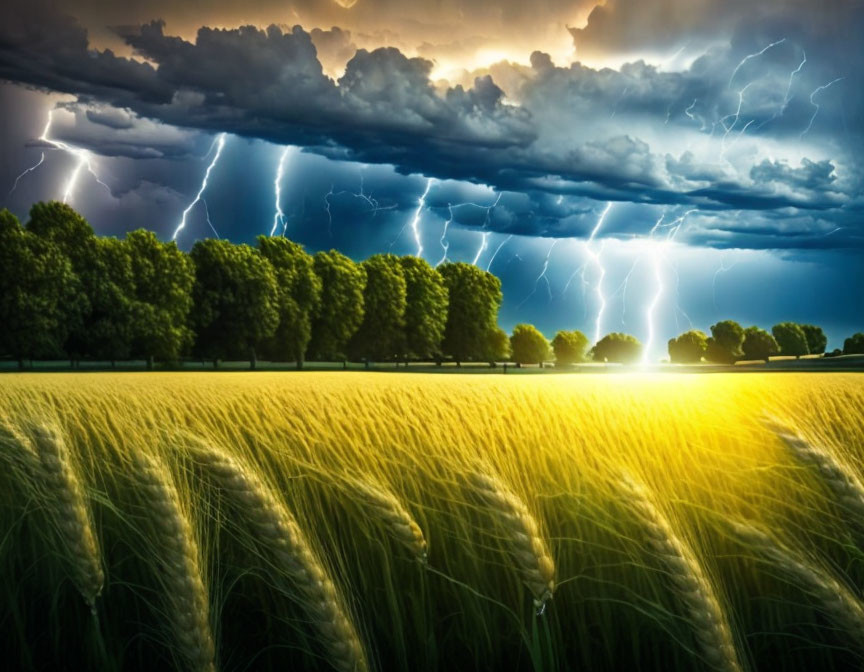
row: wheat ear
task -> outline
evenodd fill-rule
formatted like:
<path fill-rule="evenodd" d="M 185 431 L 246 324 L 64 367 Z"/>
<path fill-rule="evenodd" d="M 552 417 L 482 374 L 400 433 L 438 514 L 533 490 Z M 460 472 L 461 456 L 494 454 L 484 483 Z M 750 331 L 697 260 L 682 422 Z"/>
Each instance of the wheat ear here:
<path fill-rule="evenodd" d="M 244 519 L 253 529 L 256 540 L 273 555 L 279 567 L 289 578 L 302 597 L 300 601 L 317 631 L 334 667 L 342 672 L 362 672 L 368 669 L 362 645 L 342 598 L 321 562 L 316 556 L 294 517 L 256 473 L 223 451 L 193 440 L 189 448 L 200 465 L 242 512 Z"/>
<path fill-rule="evenodd" d="M 209 672 L 215 670 L 214 647 L 209 618 L 209 600 L 202 576 L 199 547 L 192 526 L 183 511 L 173 479 L 165 467 L 147 455 L 139 454 L 134 457 L 134 474 L 141 493 L 142 503 L 155 536 L 156 549 L 155 558 L 161 569 L 160 576 L 164 586 L 164 597 L 169 607 L 165 610 L 172 623 L 172 629 L 179 645 L 179 653 L 191 669 Z"/>
<path fill-rule="evenodd" d="M 827 573 L 812 566 L 762 530 L 751 524 L 732 522 L 731 527 L 735 535 L 742 543 L 755 550 L 766 559 L 770 561 L 789 577 L 797 582 L 819 602 L 825 611 L 837 625 L 848 631 L 857 641 L 859 646 L 864 647 L 864 605 L 847 587 Z"/>
<path fill-rule="evenodd" d="M 354 478 L 346 478 L 346 489 L 354 499 L 360 502 L 364 508 L 370 515 L 384 523 L 389 534 L 399 543 L 404 546 L 415 559 L 422 564 L 427 563 L 427 543 L 422 530 L 403 504 L 392 492 L 382 486 L 367 481 Z"/>
<path fill-rule="evenodd" d="M 89 607 L 95 612 L 95 603 L 103 588 L 104 576 L 98 542 L 85 493 L 63 437 L 57 430 L 43 426 L 34 426 L 29 433 L 32 437 L 31 448 L 25 444 L 26 439 L 16 432 L 13 433 L 22 460 L 37 482 L 36 486 L 48 504 L 50 513 L 53 518 L 70 565 L 73 580 Z"/>
<path fill-rule="evenodd" d="M 741 668 L 730 627 L 710 582 L 692 551 L 682 540 L 677 537 L 668 521 L 653 504 L 642 485 L 627 475 L 623 475 L 620 485 L 628 505 L 637 518 L 648 545 L 657 556 L 670 578 L 675 593 L 686 610 L 703 654 L 713 669 L 728 672 L 740 672 Z"/>
<path fill-rule="evenodd" d="M 515 562 L 521 578 L 533 595 L 535 607 L 542 610 L 547 600 L 552 598 L 555 588 L 555 563 L 540 533 L 538 523 L 522 500 L 498 478 L 486 472 L 474 471 L 467 476 L 467 483 L 470 488 L 497 518 L 506 532 L 511 556 Z"/>
<path fill-rule="evenodd" d="M 811 468 L 816 471 L 837 500 L 859 515 L 864 516 L 864 485 L 853 472 L 828 451 L 812 444 L 777 421 L 769 418 L 765 421 L 768 426 L 781 440 L 798 462 Z"/>

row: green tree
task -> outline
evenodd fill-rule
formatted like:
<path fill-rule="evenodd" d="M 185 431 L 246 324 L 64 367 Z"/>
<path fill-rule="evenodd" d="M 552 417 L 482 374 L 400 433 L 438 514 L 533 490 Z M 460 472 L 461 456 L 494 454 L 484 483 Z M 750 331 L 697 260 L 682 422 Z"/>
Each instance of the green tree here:
<path fill-rule="evenodd" d="M 460 263 L 444 263 L 438 268 L 448 289 L 449 299 L 446 323 L 442 348 L 445 354 L 453 357 L 457 364 L 470 359 L 483 360 L 490 331 L 497 329 L 497 316 L 502 298 L 500 279 L 470 264 Z"/>
<path fill-rule="evenodd" d="M 404 335 L 407 286 L 402 266 L 398 257 L 390 254 L 378 254 L 370 257 L 361 264 L 366 274 L 366 283 L 363 294 L 364 300 L 364 315 L 360 326 L 349 344 L 349 350 L 353 357 L 375 360 L 388 359 L 395 356 L 400 350 Z"/>
<path fill-rule="evenodd" d="M 807 338 L 805 333 L 801 326 L 792 322 L 777 323 L 772 328 L 772 333 L 779 347 L 779 354 L 789 356 L 799 357 L 802 355 L 810 354 Z"/>
<path fill-rule="evenodd" d="M 633 335 L 615 332 L 605 335 L 593 348 L 593 361 L 628 364 L 638 362 L 642 353 L 642 345 Z"/>
<path fill-rule="evenodd" d="M 406 283 L 406 304 L 404 320 L 404 335 L 400 354 L 426 359 L 436 356 L 441 352 L 441 345 L 447 320 L 448 292 L 442 276 L 421 257 L 406 256 L 399 258 Z"/>
<path fill-rule="evenodd" d="M 67 340 L 70 324 L 68 319 L 70 314 L 77 314 L 75 310 L 70 312 L 69 307 L 80 300 L 80 286 L 69 261 L 54 244 L 25 230 L 14 215 L 5 209 L 0 212 L 0 353 L 14 356 L 22 369 L 26 359 L 60 356 Z"/>
<path fill-rule="evenodd" d="M 850 354 L 864 354 L 864 333 L 859 332 L 844 340 L 843 354 L 849 355 Z"/>
<path fill-rule="evenodd" d="M 744 339 L 742 347 L 745 360 L 768 360 L 770 356 L 775 355 L 779 352 L 779 347 L 774 337 L 766 331 L 756 326 L 751 326 L 744 330 Z"/>
<path fill-rule="evenodd" d="M 510 338 L 512 357 L 517 364 L 538 363 L 541 367 L 550 354 L 549 343 L 543 334 L 532 325 L 523 323 L 516 325 Z"/>
<path fill-rule="evenodd" d="M 701 361 L 706 352 L 709 339 L 704 332 L 697 330 L 690 330 L 668 341 L 668 350 L 671 362 L 676 363 L 697 363 Z"/>
<path fill-rule="evenodd" d="M 132 350 L 133 328 L 135 320 L 133 271 L 129 249 L 125 243 L 115 238 L 96 238 L 94 249 L 95 254 L 84 274 L 89 287 L 89 309 L 86 338 L 82 339 L 86 344 L 85 352 L 96 359 L 106 359 L 112 362 L 129 358 Z"/>
<path fill-rule="evenodd" d="M 744 339 L 744 329 L 737 322 L 729 320 L 719 322 L 711 327 L 712 336 L 707 339 L 706 350 L 706 359 L 712 362 L 726 364 L 732 364 L 743 355 L 742 347 Z"/>
<path fill-rule="evenodd" d="M 150 366 L 153 360 L 176 362 L 193 341 L 193 332 L 189 325 L 193 288 L 195 281 L 195 266 L 190 257 L 182 252 L 174 242 L 161 242 L 153 232 L 140 229 L 128 233 L 125 240 L 132 266 L 133 286 L 133 322 L 132 355 L 145 358 Z"/>
<path fill-rule="evenodd" d="M 807 324 L 801 324 L 801 328 L 804 332 L 808 345 L 808 349 L 811 354 L 823 354 L 827 346 L 827 338 L 822 328 L 818 326 Z"/>
<path fill-rule="evenodd" d="M 68 332 L 64 350 L 74 363 L 81 357 L 88 354 L 92 346 L 91 340 L 93 311 L 91 301 L 97 291 L 102 291 L 97 286 L 104 280 L 94 262 L 98 255 L 96 236 L 90 224 L 68 205 L 54 201 L 48 203 L 40 202 L 31 207 L 27 229 L 43 240 L 54 244 L 69 261 L 73 272 L 79 279 L 80 292 L 76 299 L 65 307 Z"/>
<path fill-rule="evenodd" d="M 260 253 L 268 260 L 274 269 L 279 294 L 279 324 L 273 336 L 265 342 L 264 353 L 273 360 L 296 361 L 298 369 L 302 366 L 312 333 L 312 322 L 320 307 L 322 288 L 322 282 L 315 272 L 313 259 L 300 245 L 282 237 L 259 236 L 257 240 Z"/>
<path fill-rule="evenodd" d="M 315 272 L 322 282 L 322 290 L 320 308 L 313 322 L 309 351 L 317 358 L 328 360 L 343 358 L 346 354 L 348 343 L 359 327 L 363 319 L 364 309 L 364 289 L 366 282 L 366 273 L 363 266 L 355 263 L 349 258 L 334 250 L 328 252 L 319 252 L 314 255 L 313 262 Z"/>
<path fill-rule="evenodd" d="M 257 360 L 256 347 L 274 334 L 279 322 L 279 300 L 274 271 L 269 262 L 254 249 L 246 245 L 235 245 L 225 240 L 208 239 L 196 242 L 190 254 L 195 266 L 195 284 L 193 290 L 193 317 L 196 329 L 196 348 L 199 353 L 213 359 L 215 364 L 217 359 L 248 355 L 253 369 Z"/>
<path fill-rule="evenodd" d="M 572 331 L 558 331 L 553 339 L 551 344 L 554 351 L 555 358 L 558 365 L 565 366 L 578 362 L 584 361 L 589 342 L 587 336 L 577 329 Z"/>
<path fill-rule="evenodd" d="M 497 326 L 487 331 L 485 341 L 485 346 L 483 354 L 483 359 L 489 362 L 491 367 L 500 361 L 505 361 L 509 359 L 511 355 L 510 339 L 504 330 Z"/>

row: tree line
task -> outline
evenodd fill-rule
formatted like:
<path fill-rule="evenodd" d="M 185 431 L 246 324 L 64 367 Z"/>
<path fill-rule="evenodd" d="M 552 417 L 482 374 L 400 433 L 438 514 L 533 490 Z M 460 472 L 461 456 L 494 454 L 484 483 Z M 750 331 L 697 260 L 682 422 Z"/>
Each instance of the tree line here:
<path fill-rule="evenodd" d="M 334 250 L 309 255 L 300 245 L 285 238 L 260 236 L 254 247 L 216 239 L 198 240 L 188 254 L 146 230 L 131 231 L 122 239 L 97 236 L 87 221 L 66 204 L 35 203 L 24 226 L 9 210 L 0 211 L 0 356 L 15 358 L 22 367 L 27 360 L 69 358 L 73 367 L 84 358 L 113 362 L 132 358 L 173 363 L 189 355 L 218 362 L 223 359 L 249 359 L 253 367 L 258 357 L 301 364 L 308 358 L 325 361 L 415 359 L 495 360 L 508 338 L 496 323 L 502 298 L 500 279 L 467 263 L 449 263 L 433 268 L 421 258 L 379 254 L 358 263 Z"/>
<path fill-rule="evenodd" d="M 0 211 L 0 357 L 16 358 L 22 367 L 27 360 L 69 358 L 74 368 L 81 359 L 176 362 L 189 355 L 213 361 L 248 358 L 254 367 L 258 357 L 284 362 L 365 360 L 378 361 L 436 360 L 532 363 L 542 364 L 553 358 L 561 366 L 585 361 L 633 363 L 642 358 L 642 345 L 633 335 L 609 333 L 592 346 L 581 331 L 559 331 L 550 343 L 533 325 L 518 323 L 509 337 L 496 323 L 502 299 L 500 279 L 468 263 L 447 263 L 435 268 L 419 257 L 378 254 L 358 263 L 334 250 L 309 255 L 302 246 L 282 237 L 259 236 L 254 247 L 216 239 L 198 240 L 188 254 L 144 229 L 128 233 L 124 239 L 97 236 L 87 221 L 66 204 L 35 203 L 24 226 L 7 210 Z M 828 340 L 820 326 L 783 322 L 768 331 L 726 320 L 711 326 L 711 336 L 694 329 L 668 341 L 669 361 L 676 363 L 710 362 L 724 364 L 786 355 L 824 354 Z M 844 354 L 864 353 L 864 333 L 845 340 Z"/>

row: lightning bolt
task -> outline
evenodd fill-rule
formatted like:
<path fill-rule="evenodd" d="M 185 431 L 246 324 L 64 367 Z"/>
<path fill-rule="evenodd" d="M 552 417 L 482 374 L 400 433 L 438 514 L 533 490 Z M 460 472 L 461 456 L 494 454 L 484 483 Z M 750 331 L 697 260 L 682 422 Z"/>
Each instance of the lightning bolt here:
<path fill-rule="evenodd" d="M 606 306 L 606 300 L 603 290 L 603 282 L 606 271 L 600 259 L 603 248 L 602 243 L 599 250 L 595 250 L 593 246 L 594 241 L 605 220 L 613 204 L 610 200 L 601 213 L 585 245 L 585 249 L 592 263 L 597 270 L 598 278 L 595 287 L 595 292 L 597 296 L 599 305 L 595 321 L 594 339 L 594 343 L 599 342 L 601 333 L 602 321 Z"/>
<path fill-rule="evenodd" d="M 728 86 L 730 89 L 738 71 L 749 61 L 762 55 L 771 49 L 785 42 L 786 38 L 785 37 L 768 45 L 758 52 L 745 56 L 738 64 L 733 71 L 730 77 Z"/>
<path fill-rule="evenodd" d="M 464 205 L 482 208 L 486 210 L 484 222 L 481 228 L 481 244 L 471 264 L 476 266 L 479 260 L 488 247 L 489 232 L 487 230 L 491 217 L 491 213 L 498 204 L 503 193 L 499 192 L 494 202 L 488 206 L 484 206 L 474 203 L 467 203 L 459 204 L 457 207 Z"/>
<path fill-rule="evenodd" d="M 536 278 L 534 287 L 531 293 L 521 302 L 517 308 L 522 306 L 526 302 L 536 293 L 541 280 L 545 281 L 550 301 L 553 299 L 552 295 L 551 286 L 548 279 L 547 274 L 548 269 L 552 252 L 557 245 L 560 239 L 555 238 L 549 248 L 545 257 L 541 272 Z"/>
<path fill-rule="evenodd" d="M 799 139 L 803 137 L 806 133 L 810 131 L 820 109 L 820 105 L 814 101 L 814 96 L 818 93 L 825 90 L 844 79 L 844 77 L 839 77 L 824 85 L 818 87 L 810 94 L 809 99 L 810 102 L 815 108 L 814 112 L 807 126 L 799 136 Z"/>
<path fill-rule="evenodd" d="M 283 236 L 287 225 L 287 220 L 281 206 L 281 186 L 284 176 L 284 171 L 286 162 L 289 156 L 295 148 L 292 146 L 285 146 L 281 152 L 274 181 L 275 211 L 273 224 L 270 232 L 270 236 L 275 236 L 278 226 L 282 226 Z"/>
<path fill-rule="evenodd" d="M 486 267 L 486 271 L 489 271 L 495 259 L 502 248 L 514 237 L 510 234 L 499 244 L 489 261 Z"/>
<path fill-rule="evenodd" d="M 82 169 L 86 168 L 96 182 L 110 192 L 108 185 L 101 181 L 93 168 L 91 160 L 92 156 L 88 150 L 70 145 L 64 142 L 50 138 L 49 135 L 53 121 L 53 109 L 48 112 L 48 119 L 44 130 L 39 139 L 49 144 L 55 148 L 66 152 L 76 158 L 77 162 L 68 179 L 63 194 L 63 202 L 68 203 L 73 194 Z M 44 156 L 37 164 L 20 175 L 19 178 L 41 165 Z"/>
<path fill-rule="evenodd" d="M 8 193 L 6 197 L 10 196 L 16 190 L 20 180 L 29 173 L 37 169 L 44 161 L 45 157 L 45 153 L 43 151 L 39 160 L 37 163 L 23 171 L 22 173 L 17 176 L 14 182 L 13 186 Z"/>
<path fill-rule="evenodd" d="M 206 189 L 210 175 L 213 169 L 218 162 L 225 144 L 226 137 L 226 133 L 220 133 L 214 141 L 210 151 L 215 147 L 216 151 L 214 156 L 207 168 L 199 190 L 193 200 L 182 213 L 181 220 L 172 237 L 172 241 L 176 241 L 179 234 L 185 227 L 188 214 L 201 199 L 203 194 Z"/>
<path fill-rule="evenodd" d="M 420 229 L 420 220 L 426 201 L 426 200 L 435 178 L 428 178 L 424 191 L 418 200 L 418 204 L 411 221 L 411 227 L 417 250 L 415 254 L 416 257 L 422 257 L 423 251 Z"/>
<path fill-rule="evenodd" d="M 715 311 L 717 310 L 716 297 L 716 286 L 719 275 L 732 269 L 738 263 L 736 262 L 727 267 L 725 258 L 721 258 L 721 262 L 720 265 L 713 275 L 712 280 L 712 300 Z"/>
<path fill-rule="evenodd" d="M 201 202 L 202 202 L 205 211 L 205 215 L 207 223 L 213 232 L 217 239 L 221 239 L 219 235 L 211 221 L 209 213 L 209 208 L 205 199 L 202 198 Z"/>
<path fill-rule="evenodd" d="M 449 243 L 447 239 L 447 235 L 449 227 L 453 220 L 453 213 L 452 204 L 448 204 L 449 217 L 444 223 L 440 242 L 443 252 L 442 258 L 436 263 L 436 267 L 444 263 L 447 259 L 449 248 Z"/>

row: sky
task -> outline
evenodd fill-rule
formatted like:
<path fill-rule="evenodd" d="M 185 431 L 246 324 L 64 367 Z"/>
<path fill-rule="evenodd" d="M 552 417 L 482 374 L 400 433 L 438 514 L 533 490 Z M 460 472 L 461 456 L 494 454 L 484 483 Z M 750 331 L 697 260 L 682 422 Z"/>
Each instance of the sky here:
<path fill-rule="evenodd" d="M 591 340 L 611 331 L 631 332 L 644 343 L 650 359 L 664 357 L 668 338 L 728 318 L 768 328 L 784 320 L 821 324 L 833 349 L 864 326 L 864 91 L 864 53 L 858 40 L 864 26 L 864 0 L 534 0 L 447 0 L 416 2 L 405 0 L 165 0 L 118 2 L 111 0 L 7 0 L 0 9 L 0 204 L 23 218 L 37 200 L 65 200 L 87 217 L 100 235 L 118 235 L 143 226 L 188 250 L 199 238 L 218 236 L 252 244 L 258 235 L 285 235 L 314 251 L 335 248 L 357 260 L 379 252 L 417 254 L 435 265 L 445 260 L 471 262 L 500 276 L 504 298 L 499 323 L 507 329 L 530 321 L 551 338 L 558 329 L 581 329 Z"/>

